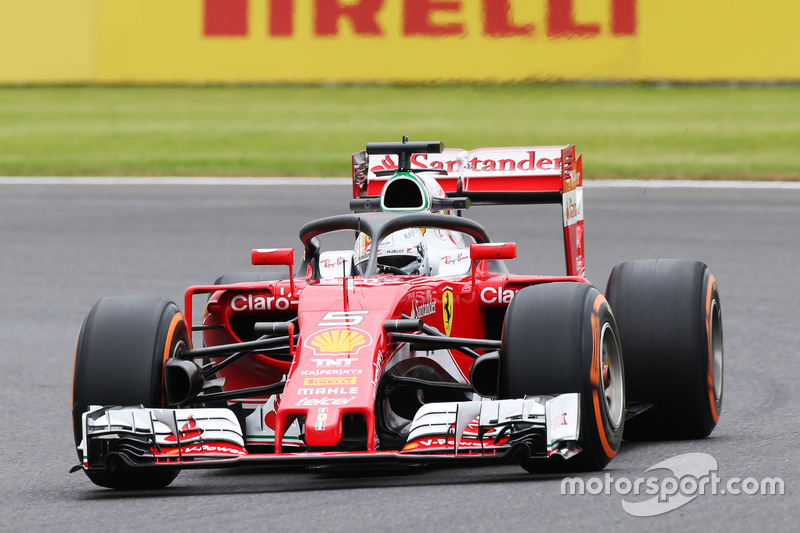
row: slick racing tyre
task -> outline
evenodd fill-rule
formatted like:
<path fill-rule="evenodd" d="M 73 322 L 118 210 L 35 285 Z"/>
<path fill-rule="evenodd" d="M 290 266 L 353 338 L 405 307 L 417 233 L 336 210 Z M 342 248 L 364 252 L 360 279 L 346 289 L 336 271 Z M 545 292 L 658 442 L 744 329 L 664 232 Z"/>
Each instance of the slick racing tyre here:
<path fill-rule="evenodd" d="M 621 442 L 624 428 L 625 400 L 625 386 L 623 362 L 616 322 L 605 298 L 592 286 L 584 283 L 563 282 L 531 286 L 517 292 L 507 311 L 502 334 L 499 381 L 499 396 L 504 399 L 521 398 L 525 396 L 570 393 L 580 393 L 580 445 L 583 451 L 564 463 L 546 462 L 523 459 L 522 466 L 533 473 L 547 469 L 576 470 L 598 470 L 604 468 L 616 454 Z"/>
<path fill-rule="evenodd" d="M 101 299 L 92 307 L 83 324 L 76 348 L 73 381 L 73 426 L 76 447 L 82 439 L 82 415 L 90 405 L 161 407 L 165 405 L 163 378 L 165 360 L 191 346 L 183 316 L 175 304 L 161 298 L 141 296 L 118 296 Z M 96 485 L 118 489 L 149 489 L 165 487 L 171 483 L 179 473 L 179 469 L 128 469 L 119 461 L 111 461 L 106 471 L 85 471 Z"/>
<path fill-rule="evenodd" d="M 723 342 L 720 298 L 715 279 L 703 262 L 672 259 L 658 259 L 622 263 L 613 269 L 609 279 L 606 294 L 617 319 L 623 348 L 629 401 L 653 405 L 648 409 L 628 419 L 625 437 L 633 439 L 686 439 L 707 437 L 718 422 L 722 404 L 723 384 Z"/>

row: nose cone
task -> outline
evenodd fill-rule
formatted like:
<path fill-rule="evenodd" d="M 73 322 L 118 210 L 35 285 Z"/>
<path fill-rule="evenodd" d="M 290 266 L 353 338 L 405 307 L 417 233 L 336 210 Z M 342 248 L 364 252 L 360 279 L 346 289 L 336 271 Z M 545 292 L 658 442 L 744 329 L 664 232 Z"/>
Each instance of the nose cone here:
<path fill-rule="evenodd" d="M 359 393 L 358 376 L 325 377 L 303 377 L 303 387 L 298 388 L 298 397 L 291 411 L 295 416 L 305 417 L 305 438 L 307 446 L 316 447 L 330 447 L 335 446 L 341 442 L 343 431 L 342 417 L 347 412 L 352 412 L 352 408 L 356 406 Z M 282 403 L 281 407 L 283 411 L 285 403 Z"/>
<path fill-rule="evenodd" d="M 359 402 L 359 387 L 349 383 L 357 383 L 355 378 L 348 377 L 339 379 L 323 378 L 327 381 L 340 383 L 345 381 L 349 384 L 320 387 L 309 387 L 310 391 L 302 393 L 308 395 L 299 398 L 292 404 L 287 404 L 286 400 L 282 401 L 277 414 L 280 426 L 285 428 L 295 419 L 305 419 L 304 428 L 304 436 L 306 444 L 312 448 L 317 447 L 331 448 L 337 446 L 342 440 L 344 432 L 343 423 L 343 417 L 350 413 L 360 413 L 366 416 L 372 415 L 372 406 L 373 400 Z"/>
<path fill-rule="evenodd" d="M 301 334 L 276 416 L 276 451 L 280 451 L 281 433 L 296 420 L 303 426 L 305 443 L 310 447 L 334 450 L 339 446 L 364 439 L 367 450 L 374 450 L 377 445 L 375 435 L 375 406 L 377 385 L 382 375 L 387 348 L 383 325 L 408 288 L 401 284 L 373 285 L 355 284 L 348 306 L 344 305 L 341 285 L 320 284 L 307 287 L 300 302 L 299 327 Z"/>
<path fill-rule="evenodd" d="M 363 415 L 365 419 L 372 420 L 374 412 L 375 392 L 374 378 L 376 374 L 375 366 L 380 364 L 372 337 L 367 331 L 355 328 L 336 327 L 323 329 L 310 336 L 303 342 L 300 352 L 296 357 L 296 365 L 285 387 L 277 415 L 283 427 L 287 427 L 294 420 L 303 420 L 306 445 L 312 447 L 331 448 L 340 444 L 344 434 L 343 417 L 355 413 Z"/>
<path fill-rule="evenodd" d="M 341 412 L 339 408 L 331 407 L 319 407 L 310 409 L 305 424 L 305 431 L 306 443 L 311 447 L 329 447 L 337 445 L 341 442 L 343 434 L 343 426 L 341 418 Z"/>

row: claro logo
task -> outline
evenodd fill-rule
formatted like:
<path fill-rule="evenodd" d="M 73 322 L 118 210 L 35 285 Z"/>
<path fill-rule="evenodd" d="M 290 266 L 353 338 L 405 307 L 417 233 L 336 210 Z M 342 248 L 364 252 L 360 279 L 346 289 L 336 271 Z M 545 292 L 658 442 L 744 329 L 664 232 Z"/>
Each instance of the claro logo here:
<path fill-rule="evenodd" d="M 504 289 L 497 287 L 493 287 L 489 286 L 482 289 L 480 293 L 480 298 L 483 303 L 488 304 L 509 304 L 516 293 L 518 289 Z"/>
<path fill-rule="evenodd" d="M 245 295 L 240 294 L 235 296 L 231 299 L 230 305 L 233 311 L 239 312 L 244 311 L 259 311 L 288 310 L 291 306 L 300 303 L 296 300 L 292 300 L 287 296 L 266 296 L 249 294 Z"/>
<path fill-rule="evenodd" d="M 399 25 L 400 35 L 407 37 L 432 37 L 465 36 L 473 25 L 468 19 L 465 4 L 473 0 L 204 0 L 204 35 L 208 37 L 247 36 L 253 26 L 255 34 L 263 31 L 269 37 L 293 37 L 296 31 L 296 5 L 299 1 L 312 3 L 313 35 L 329 37 L 339 35 L 340 20 L 346 20 L 357 36 L 382 37 L 390 33 L 384 25 L 391 23 Z M 545 20 L 525 20 L 521 17 L 515 17 L 514 6 L 532 0 L 481 0 L 480 25 L 483 35 L 492 38 L 509 38 L 532 37 L 543 30 L 549 38 L 577 37 L 588 38 L 601 35 L 601 24 L 607 24 L 612 36 L 636 36 L 636 0 L 608 0 L 608 20 L 587 20 L 587 16 L 576 8 L 575 0 L 534 0 L 544 4 Z M 249 20 L 249 1 L 266 2 L 267 20 L 262 22 Z M 380 17 L 387 4 L 400 2 L 402 13 L 401 20 L 388 22 Z"/>

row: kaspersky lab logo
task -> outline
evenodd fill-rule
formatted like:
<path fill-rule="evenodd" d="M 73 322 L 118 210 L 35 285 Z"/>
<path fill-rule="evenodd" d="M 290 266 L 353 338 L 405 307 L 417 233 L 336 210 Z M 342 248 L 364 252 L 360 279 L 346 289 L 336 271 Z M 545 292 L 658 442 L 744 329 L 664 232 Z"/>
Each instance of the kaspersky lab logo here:
<path fill-rule="evenodd" d="M 718 466 L 715 457 L 704 453 L 685 453 L 657 463 L 645 471 L 662 474 L 632 479 L 621 477 L 615 477 L 606 472 L 603 477 L 579 478 L 565 478 L 561 484 L 561 495 L 608 495 L 615 493 L 623 496 L 621 504 L 625 512 L 633 516 L 642 517 L 650 517 L 664 514 L 684 506 L 700 496 L 709 495 L 775 495 L 780 496 L 785 494 L 785 484 L 782 478 L 765 478 L 761 479 L 734 477 L 724 480 L 717 474 Z"/>

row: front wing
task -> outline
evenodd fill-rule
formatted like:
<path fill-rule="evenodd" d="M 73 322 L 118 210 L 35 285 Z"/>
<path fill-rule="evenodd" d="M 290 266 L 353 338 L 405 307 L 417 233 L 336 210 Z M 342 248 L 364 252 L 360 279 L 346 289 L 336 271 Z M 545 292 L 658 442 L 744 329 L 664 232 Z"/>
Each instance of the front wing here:
<path fill-rule="evenodd" d="M 242 428 L 233 411 L 226 408 L 159 409 L 139 407 L 110 407 L 92 406 L 82 417 L 83 439 L 78 448 L 84 470 L 105 470 L 112 459 L 120 459 L 129 467 L 156 467 L 205 468 L 278 464 L 285 465 L 388 464 L 418 464 L 504 460 L 521 454 L 534 458 L 562 457 L 566 459 L 580 452 L 580 395 L 575 393 L 552 396 L 540 396 L 514 400 L 492 400 L 426 404 L 415 414 L 405 446 L 399 451 L 358 451 L 275 453 L 249 453 L 245 446 Z"/>

